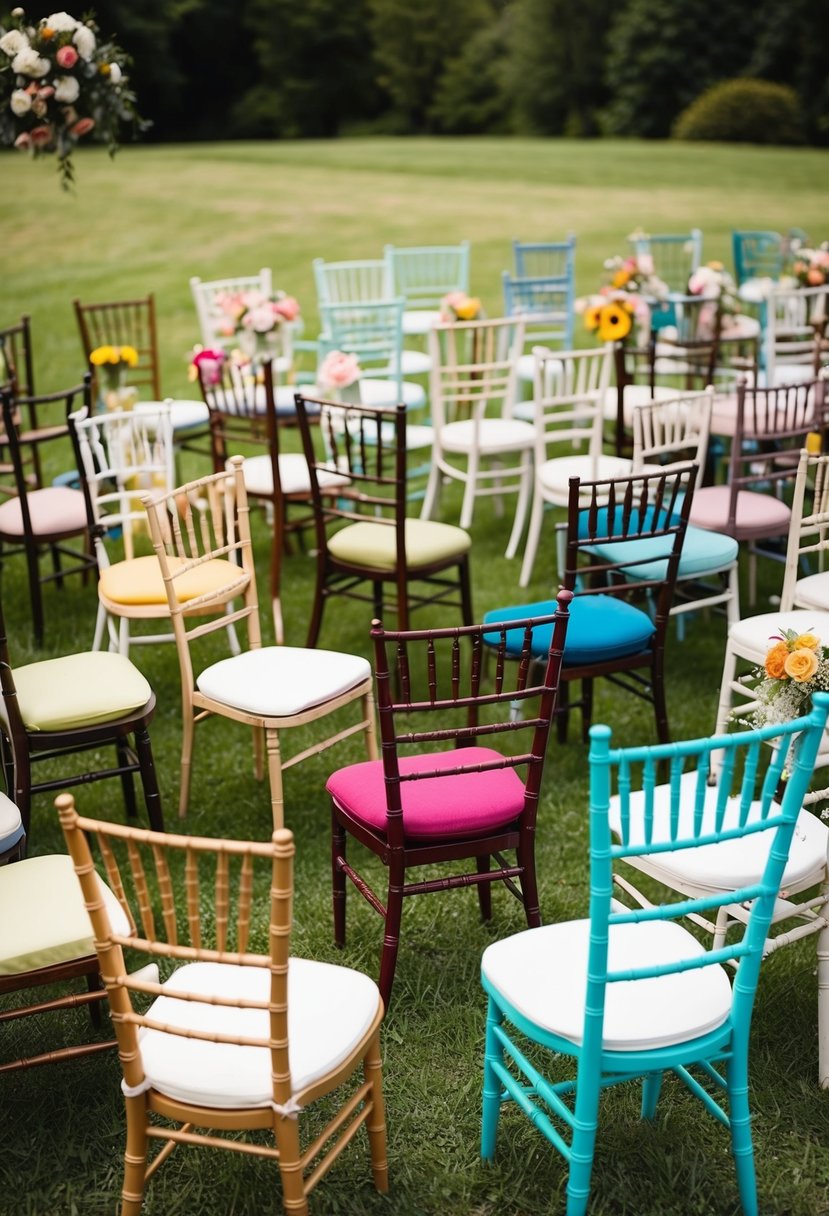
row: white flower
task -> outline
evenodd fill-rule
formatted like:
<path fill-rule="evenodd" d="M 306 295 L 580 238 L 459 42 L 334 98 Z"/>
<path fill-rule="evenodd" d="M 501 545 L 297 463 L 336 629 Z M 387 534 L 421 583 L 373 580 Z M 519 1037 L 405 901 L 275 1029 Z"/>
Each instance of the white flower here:
<path fill-rule="evenodd" d="M 80 24 L 77 20 L 65 12 L 59 12 L 51 15 L 42 22 L 45 26 L 59 32 L 70 32 L 75 30 Z"/>
<path fill-rule="evenodd" d="M 78 81 L 74 77 L 66 76 L 55 78 L 55 100 L 64 103 L 71 103 L 77 100 L 80 90 Z"/>
<path fill-rule="evenodd" d="M 16 73 L 36 78 L 40 78 L 46 75 L 50 69 L 50 62 L 38 54 L 36 50 L 27 45 L 16 54 L 12 62 L 12 70 Z"/>
<path fill-rule="evenodd" d="M 111 63 L 110 68 L 109 79 L 112 84 L 118 84 L 122 78 L 122 71 L 120 67 L 117 63 Z"/>
<path fill-rule="evenodd" d="M 30 46 L 25 34 L 21 30 L 13 29 L 3 35 L 0 39 L 0 50 L 4 51 L 9 57 L 13 57 L 20 51 Z"/>
<path fill-rule="evenodd" d="M 79 25 L 73 36 L 73 42 L 76 47 L 81 58 L 87 61 L 91 59 L 95 51 L 96 45 L 96 39 L 94 34 L 87 26 Z"/>
<path fill-rule="evenodd" d="M 31 108 L 31 96 L 24 90 L 16 90 L 12 92 L 10 100 L 10 106 L 13 112 L 16 116 L 20 117 L 27 113 Z"/>

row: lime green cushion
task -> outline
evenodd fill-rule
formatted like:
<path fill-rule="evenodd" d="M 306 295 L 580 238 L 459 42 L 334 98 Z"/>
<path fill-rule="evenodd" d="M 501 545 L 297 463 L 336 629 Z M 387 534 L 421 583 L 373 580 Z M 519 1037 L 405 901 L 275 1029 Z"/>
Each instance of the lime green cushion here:
<path fill-rule="evenodd" d="M 0 937 L 0 975 L 20 974 L 94 954 L 92 929 L 72 862 L 68 856 L 56 854 L 28 859 L 0 867 L 0 923 L 5 927 Z M 113 930 L 125 935 L 131 931 L 126 916 L 109 888 L 98 879 Z"/>
<path fill-rule="evenodd" d="M 382 571 L 392 571 L 396 567 L 395 528 L 371 522 L 348 525 L 329 539 L 329 551 L 337 559 Z M 405 523 L 406 563 L 410 569 L 428 566 L 435 562 L 463 555 L 470 549 L 471 537 L 463 530 L 454 526 L 427 520 L 407 519 Z"/>
<path fill-rule="evenodd" d="M 27 729 L 33 731 L 57 730 L 106 722 L 116 719 L 145 705 L 152 695 L 151 685 L 128 659 L 120 655 L 107 652 L 86 652 L 31 664 L 15 669 L 14 676 L 21 716 Z"/>

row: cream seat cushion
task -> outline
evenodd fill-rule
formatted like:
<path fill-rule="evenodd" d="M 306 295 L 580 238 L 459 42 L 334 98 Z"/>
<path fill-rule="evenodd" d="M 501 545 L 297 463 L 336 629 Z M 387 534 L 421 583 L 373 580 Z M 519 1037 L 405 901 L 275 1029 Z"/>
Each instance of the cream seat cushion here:
<path fill-rule="evenodd" d="M 298 1093 L 339 1066 L 364 1039 L 381 1005 L 376 983 L 356 970 L 316 961 L 290 958 L 288 976 L 288 1037 L 292 1093 Z M 271 1053 L 268 1047 L 251 1047 L 186 1038 L 144 1028 L 139 1031 L 141 1057 L 146 1078 L 156 1090 L 174 1099 L 198 1105 L 226 1108 L 266 1107 L 273 1099 Z M 247 1009 L 185 1001 L 164 994 L 154 1001 L 147 1016 L 168 1025 L 267 1040 L 269 1036 L 268 1010 Z M 172 991 L 240 998 L 268 1003 L 270 992 L 269 969 L 210 963 L 194 963 L 179 968 L 163 985 Z"/>
<path fill-rule="evenodd" d="M 285 453 L 278 456 L 279 476 L 283 495 L 304 494 L 311 495 L 309 468 L 304 455 L 297 453 Z M 246 458 L 243 467 L 245 485 L 249 494 L 263 496 L 273 495 L 273 478 L 271 458 L 268 454 Z M 342 475 L 318 470 L 318 479 L 321 489 L 347 485 L 349 479 Z"/>
<path fill-rule="evenodd" d="M 502 452 L 525 450 L 534 447 L 535 427 L 529 423 L 516 419 L 484 418 L 477 429 L 479 449 L 482 453 L 498 454 Z M 476 438 L 476 427 L 472 419 L 448 423 L 440 429 L 439 441 L 441 447 L 447 451 L 460 452 L 468 452 L 474 445 Z"/>
<path fill-rule="evenodd" d="M 83 492 L 64 486 L 52 486 L 27 492 L 27 498 L 32 528 L 34 535 L 69 534 L 83 531 L 87 525 L 87 516 Z M 0 533 L 11 536 L 23 536 L 24 531 L 20 499 L 15 497 L 0 504 Z"/>
<path fill-rule="evenodd" d="M 394 527 L 371 522 L 347 525 L 331 537 L 328 545 L 331 555 L 340 560 L 383 571 L 393 571 L 396 567 L 396 531 Z M 455 526 L 419 519 L 405 519 L 405 546 L 407 567 L 415 569 L 468 552 L 472 538 L 463 530 Z"/>
<path fill-rule="evenodd" d="M 797 580 L 794 593 L 796 603 L 798 607 L 829 610 L 829 571 L 823 571 Z"/>
<path fill-rule="evenodd" d="M 196 679 L 197 687 L 206 697 L 239 710 L 266 718 L 288 717 L 301 713 L 347 692 L 371 677 L 371 665 L 362 657 L 325 650 L 275 646 L 251 650 L 222 660 L 205 669 Z"/>
<path fill-rule="evenodd" d="M 0 923 L 5 927 L 0 939 L 0 975 L 19 974 L 94 954 L 93 932 L 71 859 L 66 855 L 55 854 L 26 859 L 0 868 Z M 103 881 L 97 878 L 113 931 L 124 936 L 130 933 L 130 925 L 118 901 Z"/>
<path fill-rule="evenodd" d="M 571 477 L 579 477 L 584 480 L 604 480 L 630 476 L 632 465 L 629 459 L 601 455 L 595 461 L 589 456 L 556 457 L 546 462 L 537 469 L 537 481 L 545 492 L 553 492 L 563 499 L 565 504 L 569 498 L 569 482 Z"/>
<path fill-rule="evenodd" d="M 765 656 L 782 629 L 793 629 L 800 633 L 815 633 L 822 639 L 829 641 L 829 611 L 793 610 L 788 612 L 771 612 L 743 618 L 730 627 L 728 635 L 729 645 L 740 656 L 759 665 L 764 662 Z"/>
<path fill-rule="evenodd" d="M 159 563 L 155 554 L 119 562 L 100 570 L 99 593 L 101 598 L 112 603 L 128 605 L 167 605 L 168 601 Z M 241 568 L 228 560 L 213 559 L 194 568 L 175 581 L 176 594 L 180 602 L 186 602 L 205 594 L 210 594 L 239 583 L 242 573 Z M 179 569 L 183 563 L 181 558 L 169 557 L 168 562 L 172 569 Z M 233 594 L 240 594 L 237 585 Z"/>
<path fill-rule="evenodd" d="M 587 919 L 551 924 L 519 933 L 488 946 L 482 957 L 482 976 L 520 1013 L 536 1025 L 577 1045 L 582 1042 L 590 923 Z M 606 1050 L 631 1051 L 655 1049 L 690 1040 L 715 1030 L 727 1020 L 731 1007 L 731 984 L 723 966 L 713 966 L 647 979 L 607 984 L 603 1043 Z M 672 922 L 654 921 L 610 926 L 608 970 L 665 964 L 672 960 L 697 958 L 707 951 L 683 926 Z"/>
<path fill-rule="evenodd" d="M 416 309 L 406 309 L 403 314 L 402 323 L 403 334 L 406 336 L 425 335 L 437 324 L 441 322 L 441 314 L 439 310 Z"/>
<path fill-rule="evenodd" d="M 151 414 L 158 411 L 162 406 L 169 406 L 172 428 L 174 433 L 207 426 L 209 422 L 209 411 L 207 406 L 201 401 L 189 399 L 169 399 L 165 402 L 151 401 L 138 402 L 135 407 L 135 412 Z"/>
<path fill-rule="evenodd" d="M 118 654 L 106 652 L 86 652 L 33 663 L 14 670 L 14 677 L 20 714 L 27 729 L 31 731 L 50 731 L 103 723 L 119 718 L 144 706 L 152 696 L 152 688 L 146 679 L 128 659 Z"/>

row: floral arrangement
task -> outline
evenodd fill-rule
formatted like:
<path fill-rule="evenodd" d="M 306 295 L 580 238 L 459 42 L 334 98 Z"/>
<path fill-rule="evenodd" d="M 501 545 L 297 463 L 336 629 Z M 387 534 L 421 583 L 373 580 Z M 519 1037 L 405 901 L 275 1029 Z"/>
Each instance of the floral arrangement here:
<path fill-rule="evenodd" d="M 219 336 L 228 337 L 246 333 L 261 334 L 271 333 L 285 323 L 295 322 L 300 313 L 300 307 L 296 299 L 281 291 L 270 297 L 257 290 L 218 293 L 214 301 L 214 311 L 216 318 L 216 331 Z"/>
<path fill-rule="evenodd" d="M 823 286 L 829 282 L 829 242 L 824 242 L 816 248 L 810 248 L 799 246 L 793 242 L 792 247 L 793 256 L 789 274 L 800 286 L 809 287 Z"/>
<path fill-rule="evenodd" d="M 11 14 L 11 28 L 0 27 L 0 143 L 28 151 L 33 156 L 55 152 L 63 188 L 69 188 L 74 180 L 72 153 L 78 141 L 88 135 L 107 144 L 112 155 L 117 148 L 119 127 L 123 123 L 137 123 L 140 130 L 146 125 L 139 119 L 125 69 L 129 59 L 114 42 L 98 42 L 98 27 L 92 19 L 78 20 L 65 12 L 56 12 L 32 25 L 26 23 L 24 9 L 15 7 Z"/>
<path fill-rule="evenodd" d="M 216 348 L 205 348 L 198 346 L 193 350 L 188 371 L 188 378 L 192 383 L 200 378 L 209 385 L 216 385 L 220 383 L 222 378 L 222 369 L 227 357 L 223 350 Z"/>
<path fill-rule="evenodd" d="M 584 325 L 589 332 L 597 331 L 599 339 L 603 342 L 624 340 L 630 334 L 636 313 L 634 303 L 621 295 L 620 298 L 592 297 L 584 309 Z M 649 324 L 650 310 L 646 304 L 647 318 L 644 324 Z"/>
<path fill-rule="evenodd" d="M 604 269 L 608 282 L 600 290 L 603 295 L 619 291 L 639 297 L 644 295 L 654 300 L 664 300 L 669 295 L 669 289 L 666 283 L 655 274 L 653 257 L 649 254 L 639 254 L 623 258 L 617 255 L 604 261 Z"/>
<path fill-rule="evenodd" d="M 481 299 L 473 297 L 460 290 L 449 292 L 443 297 L 440 307 L 441 320 L 445 322 L 460 321 L 470 321 L 479 317 L 482 313 Z"/>
<path fill-rule="evenodd" d="M 798 634 L 795 630 L 783 630 L 776 637 L 766 656 L 763 668 L 758 668 L 755 673 L 757 684 L 755 691 L 757 705 L 752 715 L 753 724 L 757 726 L 787 722 L 808 713 L 811 707 L 811 694 L 816 691 L 829 691 L 829 658 L 819 638 L 813 633 Z"/>
<path fill-rule="evenodd" d="M 577 302 L 577 309 L 583 312 L 585 327 L 590 331 L 597 331 L 601 341 L 622 341 L 629 335 L 635 321 L 640 344 L 644 345 L 650 329 L 651 303 L 666 299 L 669 293 L 668 285 L 655 274 L 653 260 L 649 253 L 623 258 L 617 255 L 603 262 L 606 281 L 599 289 L 599 293 Z"/>
<path fill-rule="evenodd" d="M 719 261 L 711 261 L 697 269 L 690 277 L 688 285 L 688 294 L 711 297 L 720 300 L 720 316 L 733 316 L 739 311 L 739 301 L 736 284 L 732 276 Z"/>
<path fill-rule="evenodd" d="M 356 355 L 335 350 L 328 353 L 319 367 L 317 374 L 317 383 L 322 392 L 338 391 L 349 388 L 359 381 L 361 373 L 359 361 Z"/>
<path fill-rule="evenodd" d="M 116 389 L 123 383 L 127 369 L 137 367 L 139 359 L 137 350 L 132 345 L 103 345 L 92 350 L 89 357 L 90 363 L 104 374 L 109 388 Z"/>

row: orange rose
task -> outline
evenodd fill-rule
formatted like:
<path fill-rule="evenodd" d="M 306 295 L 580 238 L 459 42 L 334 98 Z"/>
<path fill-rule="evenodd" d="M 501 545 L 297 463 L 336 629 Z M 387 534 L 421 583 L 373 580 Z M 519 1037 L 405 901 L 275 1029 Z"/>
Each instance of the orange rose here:
<path fill-rule="evenodd" d="M 820 646 L 820 640 L 816 635 L 809 633 L 804 633 L 795 640 L 794 647 L 795 650 L 802 649 L 817 651 Z"/>
<path fill-rule="evenodd" d="M 813 650 L 803 648 L 794 651 L 785 659 L 785 673 L 797 682 L 804 682 L 810 679 L 818 669 L 818 659 Z"/>
<path fill-rule="evenodd" d="M 765 661 L 765 669 L 766 673 L 770 678 L 777 679 L 783 678 L 785 673 L 785 665 L 789 655 L 788 647 L 784 641 L 780 641 L 773 646 L 768 652 Z"/>

